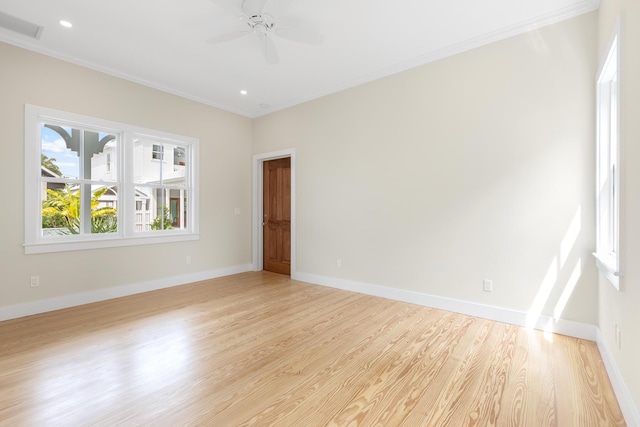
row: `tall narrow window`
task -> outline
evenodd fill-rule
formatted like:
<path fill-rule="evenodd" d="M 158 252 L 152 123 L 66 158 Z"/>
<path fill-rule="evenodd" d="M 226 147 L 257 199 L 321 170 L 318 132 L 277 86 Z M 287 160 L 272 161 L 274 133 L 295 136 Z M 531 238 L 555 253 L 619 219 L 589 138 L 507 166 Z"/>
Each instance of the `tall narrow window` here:
<path fill-rule="evenodd" d="M 620 79 L 619 73 L 620 53 L 618 32 L 615 33 L 604 60 L 601 66 L 597 81 L 597 148 L 596 193 L 597 243 L 596 256 L 597 264 L 600 269 L 616 288 L 620 288 L 619 278 L 620 274 L 620 249 L 619 234 L 620 212 L 620 169 L 619 165 L 620 155 L 620 93 L 619 89 Z"/>

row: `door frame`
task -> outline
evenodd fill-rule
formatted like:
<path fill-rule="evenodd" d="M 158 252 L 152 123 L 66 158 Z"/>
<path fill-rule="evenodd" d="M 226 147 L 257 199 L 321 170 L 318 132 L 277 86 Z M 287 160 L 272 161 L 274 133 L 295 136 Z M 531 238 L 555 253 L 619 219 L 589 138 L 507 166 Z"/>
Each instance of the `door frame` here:
<path fill-rule="evenodd" d="M 293 278 L 296 268 L 296 215 L 295 211 L 296 205 L 296 159 L 295 148 L 291 148 L 273 152 L 258 154 L 253 156 L 253 200 L 252 226 L 252 263 L 254 272 L 263 270 L 263 228 L 262 224 L 263 218 L 263 166 L 264 162 L 283 158 L 290 158 L 291 162 L 291 238 L 290 246 L 291 248 L 291 277 Z"/>

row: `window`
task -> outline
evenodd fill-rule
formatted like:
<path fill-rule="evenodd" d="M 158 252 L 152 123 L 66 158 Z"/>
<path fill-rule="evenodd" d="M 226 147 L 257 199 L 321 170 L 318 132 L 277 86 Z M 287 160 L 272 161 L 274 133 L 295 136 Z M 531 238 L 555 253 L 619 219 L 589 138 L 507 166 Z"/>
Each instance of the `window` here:
<path fill-rule="evenodd" d="M 198 197 L 197 176 L 198 140 L 187 137 L 35 106 L 27 105 L 25 111 L 25 254 L 191 240 L 198 239 L 197 203 Z M 173 153 L 174 162 L 164 162 L 164 153 Z"/>
<path fill-rule="evenodd" d="M 619 32 L 616 32 L 610 44 L 600 70 L 597 81 L 597 128 L 596 213 L 596 223 L 597 245 L 595 256 L 599 268 L 617 289 L 619 289 L 620 263 L 619 249 L 620 197 L 620 170 L 619 166 L 620 152 L 620 139 L 619 128 L 620 124 L 619 67 L 620 60 L 619 39 Z"/>
<path fill-rule="evenodd" d="M 163 160 L 164 148 L 162 145 L 154 144 L 152 146 L 152 159 L 157 160 Z"/>

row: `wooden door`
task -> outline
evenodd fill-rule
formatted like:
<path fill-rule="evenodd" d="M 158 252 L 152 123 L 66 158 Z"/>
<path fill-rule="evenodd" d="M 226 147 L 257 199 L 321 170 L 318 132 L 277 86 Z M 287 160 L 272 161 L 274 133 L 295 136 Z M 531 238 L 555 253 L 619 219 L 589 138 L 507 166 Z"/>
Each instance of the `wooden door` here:
<path fill-rule="evenodd" d="M 263 270 L 290 275 L 291 245 L 291 174 L 290 157 L 263 162 Z"/>

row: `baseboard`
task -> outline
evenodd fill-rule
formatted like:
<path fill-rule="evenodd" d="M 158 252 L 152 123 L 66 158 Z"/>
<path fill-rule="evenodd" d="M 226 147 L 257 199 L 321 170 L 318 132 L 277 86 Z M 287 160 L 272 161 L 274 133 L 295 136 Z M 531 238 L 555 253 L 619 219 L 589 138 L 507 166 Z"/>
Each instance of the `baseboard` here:
<path fill-rule="evenodd" d="M 597 327 L 593 325 L 561 319 L 557 320 L 546 316 L 541 316 L 533 323 L 529 322 L 527 313 L 504 308 L 437 296 L 411 291 L 336 278 L 298 272 L 291 275 L 293 279 L 319 285 L 410 303 L 492 320 L 569 336 L 595 341 L 597 337 Z"/>
<path fill-rule="evenodd" d="M 618 368 L 612 353 L 611 349 L 604 338 L 600 329 L 597 329 L 597 344 L 607 372 L 620 407 L 626 422 L 629 427 L 640 427 L 640 412 L 638 408 L 635 404 L 632 396 L 625 383 L 623 375 Z"/>
<path fill-rule="evenodd" d="M 68 295 L 0 308 L 0 321 L 23 317 L 100 301 L 132 295 L 191 283 L 245 272 L 254 270 L 252 264 L 248 264 L 184 275 L 175 276 L 124 285 L 87 292 Z"/>

